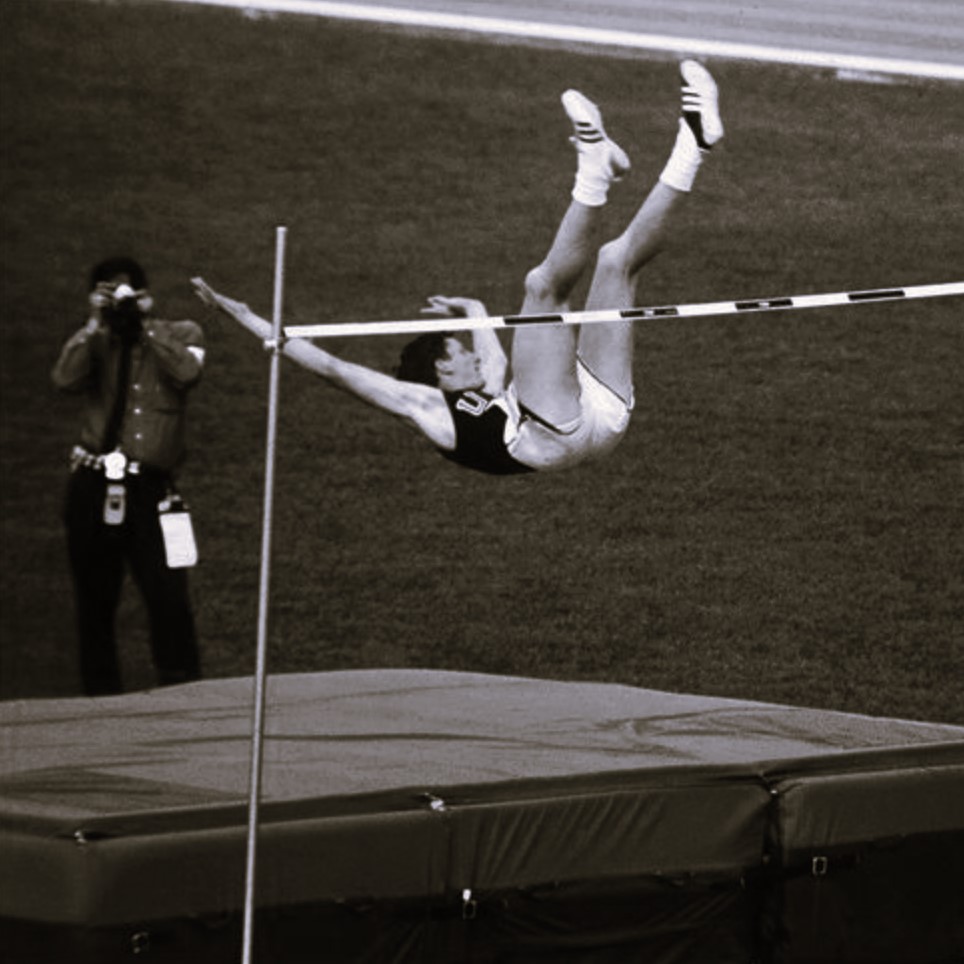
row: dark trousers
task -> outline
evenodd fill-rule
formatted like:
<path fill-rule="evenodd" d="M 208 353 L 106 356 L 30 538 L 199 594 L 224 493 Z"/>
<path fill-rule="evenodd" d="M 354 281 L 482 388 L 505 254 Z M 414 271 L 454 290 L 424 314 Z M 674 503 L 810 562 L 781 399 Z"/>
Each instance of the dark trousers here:
<path fill-rule="evenodd" d="M 114 527 L 102 521 L 107 482 L 102 472 L 81 466 L 72 473 L 68 484 L 65 513 L 69 557 L 74 580 L 81 676 L 86 695 L 114 694 L 123 692 L 115 631 L 115 624 L 126 563 L 147 606 L 152 654 L 160 685 L 184 682 L 200 678 L 199 655 L 185 569 L 168 569 L 156 505 L 167 495 L 169 479 L 162 473 L 148 472 L 126 478 L 126 513 L 124 523 Z"/>

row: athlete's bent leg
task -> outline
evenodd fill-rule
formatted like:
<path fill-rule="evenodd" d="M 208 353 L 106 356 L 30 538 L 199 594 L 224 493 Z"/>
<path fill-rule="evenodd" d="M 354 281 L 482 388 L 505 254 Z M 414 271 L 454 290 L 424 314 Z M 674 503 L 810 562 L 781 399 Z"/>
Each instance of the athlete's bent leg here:
<path fill-rule="evenodd" d="M 587 310 L 621 308 L 635 306 L 640 269 L 658 253 L 672 216 L 687 195 L 658 181 L 623 234 L 601 247 L 586 303 Z M 617 321 L 609 323 L 582 326 L 578 346 L 579 357 L 592 373 L 629 405 L 633 400 L 633 363 L 634 323 L 630 321 Z"/>
<path fill-rule="evenodd" d="M 717 87 L 708 71 L 694 60 L 681 63 L 683 112 L 674 147 L 658 182 L 651 191 L 624 232 L 601 248 L 587 300 L 587 310 L 630 307 L 636 304 L 639 272 L 659 251 L 673 217 L 690 192 L 699 168 L 710 149 L 723 135 L 723 126 L 719 116 Z M 580 357 L 593 374 L 628 403 L 632 402 L 633 322 L 614 322 L 600 325 L 587 325 L 582 329 L 578 347 Z"/>
<path fill-rule="evenodd" d="M 563 104 L 575 128 L 572 140 L 578 152 L 578 168 L 571 201 L 545 259 L 527 274 L 522 312 L 528 314 L 563 310 L 573 289 L 588 266 L 595 252 L 601 208 L 605 203 L 609 185 L 628 171 L 629 162 L 624 152 L 606 135 L 599 112 L 594 104 L 578 92 L 570 90 L 563 95 Z M 513 378 L 521 404 L 552 424 L 560 426 L 577 418 L 580 412 L 580 392 L 576 370 L 577 329 L 572 327 L 533 327 L 516 329 L 513 337 L 512 356 Z"/>

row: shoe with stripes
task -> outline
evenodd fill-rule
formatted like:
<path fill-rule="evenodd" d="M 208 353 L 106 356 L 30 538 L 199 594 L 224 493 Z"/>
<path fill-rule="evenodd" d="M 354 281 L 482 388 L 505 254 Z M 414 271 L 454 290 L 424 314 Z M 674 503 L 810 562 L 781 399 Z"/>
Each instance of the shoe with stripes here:
<path fill-rule="evenodd" d="M 631 169 L 630 161 L 625 152 L 606 134 L 598 107 L 580 92 L 571 89 L 564 92 L 561 99 L 564 108 L 573 126 L 574 133 L 570 140 L 582 156 L 597 158 L 600 166 L 612 180 L 619 180 Z"/>
<path fill-rule="evenodd" d="M 698 145 L 701 150 L 707 151 L 724 136 L 724 130 L 719 110 L 719 96 L 717 84 L 707 69 L 695 60 L 683 60 L 680 65 L 682 80 L 682 106 L 683 118 L 691 129 Z"/>

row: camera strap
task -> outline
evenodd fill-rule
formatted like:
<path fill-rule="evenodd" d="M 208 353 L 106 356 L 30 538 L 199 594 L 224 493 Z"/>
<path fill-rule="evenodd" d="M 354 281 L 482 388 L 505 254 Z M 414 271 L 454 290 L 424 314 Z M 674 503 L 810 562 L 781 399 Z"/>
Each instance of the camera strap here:
<path fill-rule="evenodd" d="M 101 451 L 109 452 L 114 449 L 117 445 L 126 408 L 128 387 L 130 378 L 131 359 L 133 344 L 126 339 L 121 339 L 121 344 L 113 404 L 108 419 Z"/>

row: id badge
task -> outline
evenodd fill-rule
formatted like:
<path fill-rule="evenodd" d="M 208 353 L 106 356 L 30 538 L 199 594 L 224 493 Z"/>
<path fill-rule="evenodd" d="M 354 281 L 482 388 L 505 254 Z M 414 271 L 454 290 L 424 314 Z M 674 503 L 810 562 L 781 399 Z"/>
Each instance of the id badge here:
<path fill-rule="evenodd" d="M 159 505 L 159 518 L 165 549 L 167 565 L 170 568 L 186 568 L 194 566 L 199 558 L 190 515 L 183 506 L 165 509 L 165 504 L 170 505 L 166 500 Z"/>
<path fill-rule="evenodd" d="M 106 525 L 117 526 L 123 524 L 126 514 L 126 489 L 122 483 L 108 483 L 106 489 L 103 513 L 103 520 Z"/>

